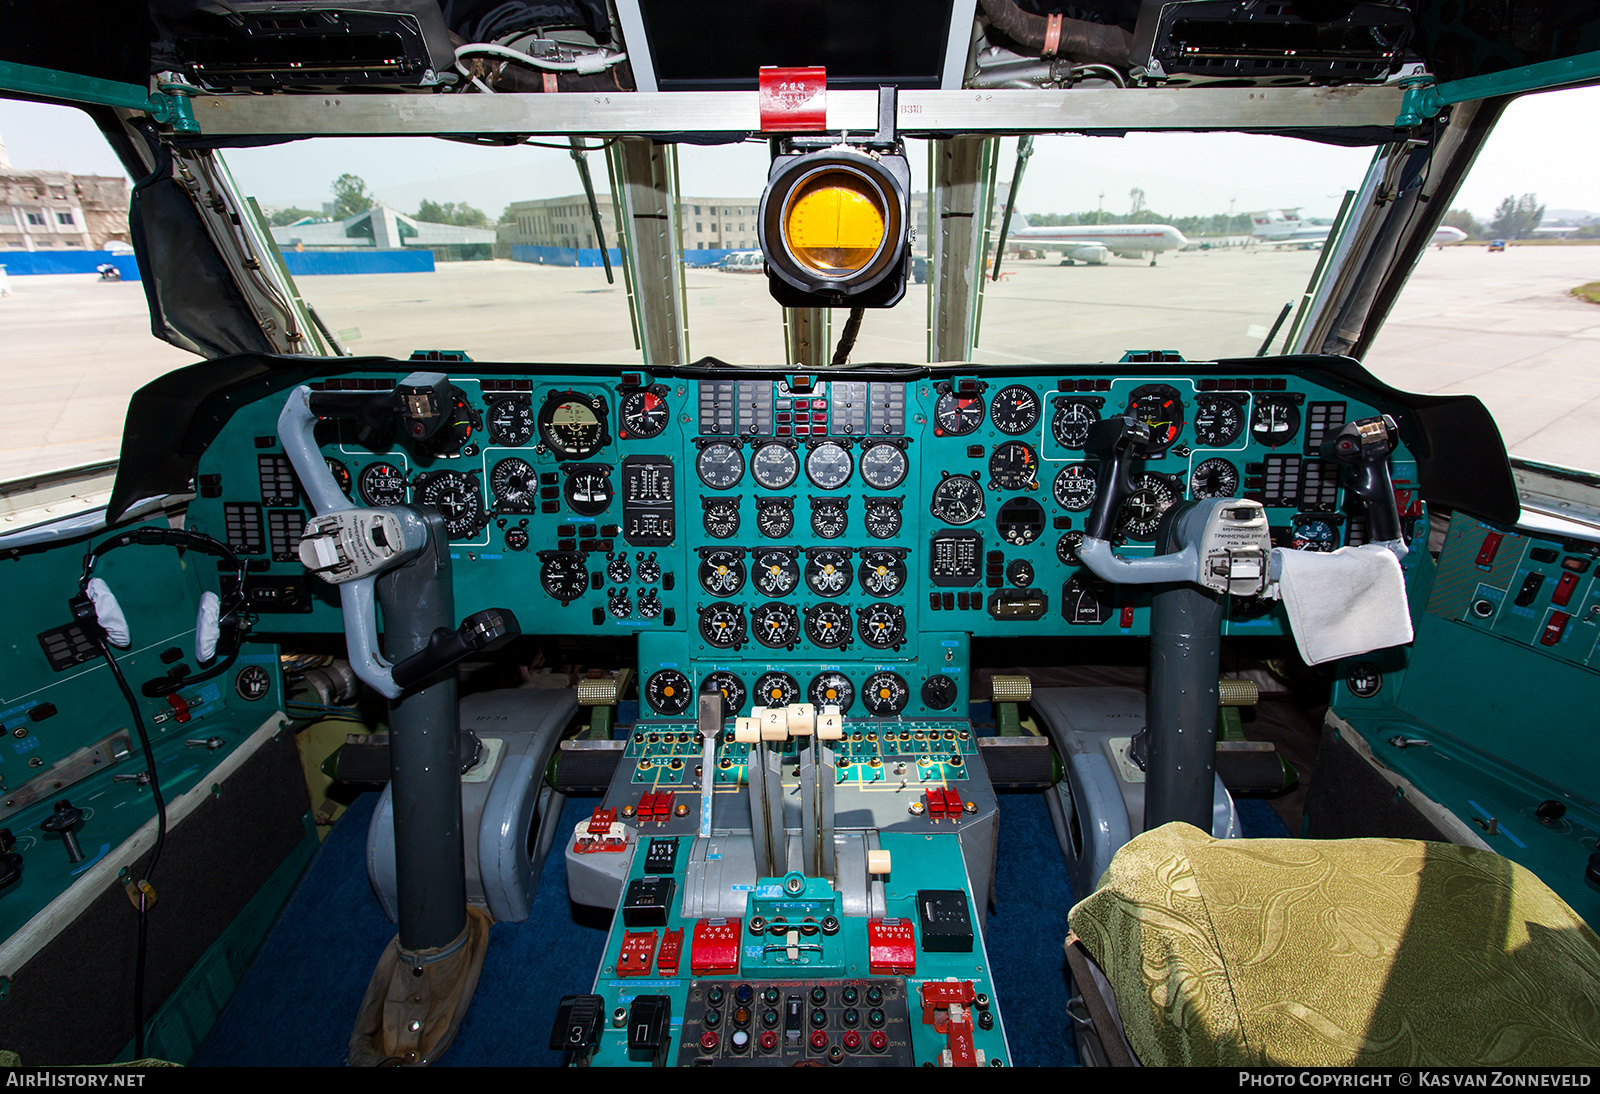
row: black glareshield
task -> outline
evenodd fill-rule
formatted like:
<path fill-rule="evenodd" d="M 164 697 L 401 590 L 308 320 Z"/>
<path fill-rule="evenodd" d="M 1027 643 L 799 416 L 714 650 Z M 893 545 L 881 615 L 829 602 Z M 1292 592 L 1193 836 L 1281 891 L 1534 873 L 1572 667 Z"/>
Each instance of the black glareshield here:
<path fill-rule="evenodd" d="M 1143 447 L 1152 439 L 1149 425 L 1129 417 L 1110 417 L 1097 422 L 1090 428 L 1085 445 L 1085 453 L 1099 460 L 1095 499 L 1085 524 L 1085 536 L 1109 541 L 1115 529 L 1117 515 L 1123 503 L 1134 491 L 1132 477 L 1134 461 L 1143 455 Z"/>
<path fill-rule="evenodd" d="M 1333 437 L 1324 444 L 1324 453 L 1351 470 L 1347 478 L 1349 487 L 1365 504 L 1369 538 L 1372 542 L 1391 542 L 1401 539 L 1400 520 L 1388 460 L 1398 442 L 1398 428 L 1393 418 L 1385 414 L 1348 423 Z"/>

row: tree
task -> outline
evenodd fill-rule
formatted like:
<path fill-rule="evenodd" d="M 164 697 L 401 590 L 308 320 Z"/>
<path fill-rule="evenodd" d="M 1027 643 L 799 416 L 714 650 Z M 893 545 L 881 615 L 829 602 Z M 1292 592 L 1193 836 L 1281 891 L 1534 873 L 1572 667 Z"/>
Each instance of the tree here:
<path fill-rule="evenodd" d="M 1144 211 L 1145 193 L 1141 188 L 1135 187 L 1130 190 L 1130 218 L 1139 216 Z"/>
<path fill-rule="evenodd" d="M 293 207 L 277 210 L 269 215 L 268 221 L 271 226 L 277 227 L 286 226 L 309 217 L 321 219 L 323 215 L 319 212 Z"/>
<path fill-rule="evenodd" d="M 338 177 L 333 183 L 331 188 L 334 198 L 332 216 L 333 220 L 342 220 L 371 208 L 377 203 L 375 196 L 368 192 L 364 180 L 352 174 L 347 173 Z"/>
<path fill-rule="evenodd" d="M 1507 196 L 1497 208 L 1495 216 L 1488 227 L 1495 238 L 1520 239 L 1531 236 L 1543 217 L 1546 206 L 1538 204 L 1536 194 L 1528 193 L 1519 197 Z"/>
<path fill-rule="evenodd" d="M 1447 226 L 1456 228 L 1466 233 L 1469 238 L 1481 238 L 1485 231 L 1484 225 L 1475 218 L 1468 209 L 1450 209 L 1444 217 L 1442 223 Z"/>
<path fill-rule="evenodd" d="M 485 227 L 489 225 L 489 219 L 485 213 L 465 203 L 447 203 L 441 204 L 425 199 L 420 204 L 416 217 L 418 221 L 472 227 Z"/>

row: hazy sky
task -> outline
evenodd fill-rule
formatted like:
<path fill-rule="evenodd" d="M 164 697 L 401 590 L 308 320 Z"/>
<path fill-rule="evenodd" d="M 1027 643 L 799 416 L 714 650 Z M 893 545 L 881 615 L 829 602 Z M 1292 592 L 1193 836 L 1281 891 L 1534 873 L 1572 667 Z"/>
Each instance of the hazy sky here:
<path fill-rule="evenodd" d="M 1234 134 L 1133 134 L 1123 138 L 1055 137 L 1039 139 L 1018 202 L 1024 212 L 1068 212 L 1102 207 L 1109 212 L 1127 213 L 1132 187 L 1144 189 L 1146 206 L 1170 217 L 1299 205 L 1309 216 L 1333 216 L 1346 189 L 1357 187 L 1371 158 L 1371 149 L 1344 149 L 1295 139 Z M 581 193 L 575 168 L 566 152 L 532 148 L 484 148 L 440 140 L 322 139 L 226 153 L 240 185 L 264 205 L 321 208 L 333 179 L 345 171 L 361 176 L 381 199 L 399 208 L 413 211 L 421 200 L 468 202 L 495 216 L 511 201 Z M 1594 120 L 1600 113 L 1600 87 L 1532 95 L 1512 104 L 1454 203 L 1486 220 L 1505 195 L 1533 192 L 1550 208 L 1600 211 L 1600 143 L 1592 139 Z M 119 175 L 121 167 L 91 123 L 75 110 L 0 99 L 0 134 L 13 165 Z M 768 157 L 765 141 L 736 146 L 679 149 L 684 195 L 758 197 L 766 176 Z M 919 142 L 911 150 L 915 189 L 926 187 L 926 147 Z M 1009 181 L 1014 159 L 1015 140 L 1003 140 L 999 177 Z M 597 187 L 606 191 L 605 157 L 597 152 L 589 156 Z"/>

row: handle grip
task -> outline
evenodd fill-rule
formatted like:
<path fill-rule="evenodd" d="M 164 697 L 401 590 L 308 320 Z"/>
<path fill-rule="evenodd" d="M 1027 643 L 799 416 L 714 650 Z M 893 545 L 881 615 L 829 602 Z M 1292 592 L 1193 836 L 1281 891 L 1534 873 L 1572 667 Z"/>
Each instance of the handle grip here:
<path fill-rule="evenodd" d="M 1325 453 L 1354 472 L 1349 488 L 1363 501 L 1366 509 L 1369 537 L 1374 542 L 1392 542 L 1401 539 L 1400 520 L 1388 460 L 1398 441 L 1398 428 L 1393 418 L 1383 415 L 1350 422 L 1323 446 Z"/>
<path fill-rule="evenodd" d="M 425 648 L 394 665 L 391 674 L 395 684 L 403 690 L 476 653 L 489 652 L 500 648 L 521 634 L 520 626 L 515 616 L 509 609 L 491 608 L 469 615 L 457 630 L 452 632 L 441 627 L 434 632 Z"/>
<path fill-rule="evenodd" d="M 1132 466 L 1135 459 L 1142 455 L 1141 447 L 1151 440 L 1151 431 L 1148 425 L 1130 417 L 1113 417 L 1102 420 L 1090 428 L 1085 444 L 1085 452 L 1101 459 L 1095 498 L 1085 525 L 1085 537 L 1109 541 L 1114 531 L 1117 515 L 1124 501 L 1133 493 Z"/>

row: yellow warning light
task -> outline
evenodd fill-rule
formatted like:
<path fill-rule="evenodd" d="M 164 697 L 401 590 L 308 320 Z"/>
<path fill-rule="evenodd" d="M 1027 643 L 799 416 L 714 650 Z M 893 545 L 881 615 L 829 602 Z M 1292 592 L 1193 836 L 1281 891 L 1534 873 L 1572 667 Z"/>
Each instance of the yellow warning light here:
<path fill-rule="evenodd" d="M 792 192 L 783 213 L 783 232 L 788 251 L 798 263 L 822 275 L 832 277 L 852 275 L 870 264 L 885 240 L 887 215 L 884 195 L 863 176 L 853 171 L 839 169 L 816 172 Z"/>

